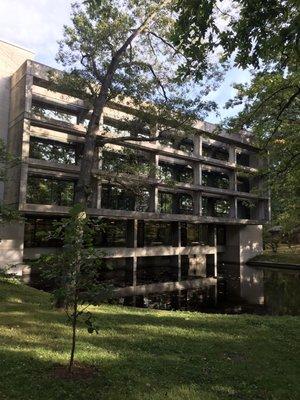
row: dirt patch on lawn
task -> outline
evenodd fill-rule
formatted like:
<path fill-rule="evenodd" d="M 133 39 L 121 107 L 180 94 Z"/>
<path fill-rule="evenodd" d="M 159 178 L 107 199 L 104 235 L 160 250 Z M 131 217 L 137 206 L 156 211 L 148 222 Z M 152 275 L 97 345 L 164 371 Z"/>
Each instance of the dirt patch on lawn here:
<path fill-rule="evenodd" d="M 64 365 L 60 364 L 55 366 L 53 371 L 52 372 L 52 376 L 56 378 L 70 380 L 84 380 L 91 379 L 96 376 L 98 372 L 96 368 L 94 366 L 90 366 L 85 364 L 83 364 L 76 362 L 73 366 L 70 372 L 68 369 L 68 365 Z"/>

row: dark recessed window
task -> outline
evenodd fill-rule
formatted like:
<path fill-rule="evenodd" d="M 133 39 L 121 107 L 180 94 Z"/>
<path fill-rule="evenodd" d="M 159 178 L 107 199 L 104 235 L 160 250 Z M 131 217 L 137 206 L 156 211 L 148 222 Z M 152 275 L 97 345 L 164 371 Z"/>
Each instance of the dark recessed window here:
<path fill-rule="evenodd" d="M 211 171 L 203 171 L 202 174 L 202 184 L 205 186 L 213 187 L 217 188 L 228 189 L 229 187 L 229 176 L 224 173 L 217 172 Z"/>
<path fill-rule="evenodd" d="M 193 200 L 191 195 L 186 194 L 182 194 L 180 195 L 179 196 L 179 210 L 178 210 L 180 214 L 193 214 Z"/>
<path fill-rule="evenodd" d="M 221 217 L 229 216 L 231 204 L 230 206 L 230 201 L 225 199 L 220 199 L 208 197 L 203 197 L 202 200 L 202 212 L 204 216 Z"/>
<path fill-rule="evenodd" d="M 48 161 L 51 161 L 64 164 L 77 164 L 79 159 L 79 146 L 68 144 L 64 144 L 59 142 L 43 139 L 31 137 L 30 140 L 30 147 L 29 156 L 32 158 Z"/>
<path fill-rule="evenodd" d="M 224 226 L 218 226 L 217 229 L 217 245 L 226 245 L 226 227 Z"/>
<path fill-rule="evenodd" d="M 146 212 L 149 208 L 149 191 L 140 189 L 136 191 L 132 191 L 121 188 L 107 184 L 102 186 L 102 208 L 119 210 L 136 211 Z"/>
<path fill-rule="evenodd" d="M 172 245 L 172 228 L 171 223 L 159 222 L 150 222 L 146 221 L 144 224 L 144 245 L 147 246 L 171 245 Z"/>
<path fill-rule="evenodd" d="M 169 193 L 161 192 L 159 192 L 158 197 L 158 211 L 161 213 L 172 213 L 173 209 L 173 195 Z"/>
<path fill-rule="evenodd" d="M 38 204 L 43 204 L 65 206 L 69 206 L 73 205 L 74 195 L 74 181 L 53 179 L 54 178 L 47 178 L 35 176 L 29 176 L 27 184 L 27 203 Z"/>
<path fill-rule="evenodd" d="M 250 164 L 250 158 L 249 154 L 242 152 L 241 153 L 237 153 L 236 160 L 237 164 L 240 165 L 245 166 L 249 166 Z"/>
<path fill-rule="evenodd" d="M 228 161 L 229 157 L 229 154 L 227 149 L 220 147 L 204 144 L 203 143 L 202 151 L 202 155 L 206 157 L 217 159 L 223 161 Z"/>
<path fill-rule="evenodd" d="M 248 178 L 239 176 L 237 178 L 237 190 L 243 192 L 249 192 L 250 190 L 250 183 Z"/>
<path fill-rule="evenodd" d="M 98 247 L 122 247 L 126 246 L 127 221 L 121 220 L 110 220 L 106 219 L 101 221 L 101 226 L 99 230 L 95 232 L 94 237 L 94 245 Z"/>
<path fill-rule="evenodd" d="M 55 238 L 51 237 L 51 234 L 54 230 L 54 222 L 59 220 L 57 217 L 56 219 L 50 218 L 43 218 L 27 217 L 25 221 L 24 238 L 24 247 L 59 247 L 63 245 L 62 240 Z"/>
<path fill-rule="evenodd" d="M 53 120 L 66 123 L 73 124 L 77 124 L 77 117 L 74 113 L 66 111 L 54 106 L 55 107 L 50 107 L 49 105 L 38 103 L 33 102 L 33 104 L 31 110 L 32 114 L 39 119 L 49 120 Z"/>

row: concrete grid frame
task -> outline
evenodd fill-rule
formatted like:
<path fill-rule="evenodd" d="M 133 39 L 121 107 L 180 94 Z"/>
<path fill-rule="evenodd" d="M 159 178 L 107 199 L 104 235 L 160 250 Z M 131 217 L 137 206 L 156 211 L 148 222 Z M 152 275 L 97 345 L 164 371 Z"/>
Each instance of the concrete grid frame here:
<path fill-rule="evenodd" d="M 106 258 L 128 266 L 131 274 L 131 283 L 118 289 L 120 296 L 135 295 L 196 288 L 215 285 L 217 276 L 217 262 L 222 261 L 242 263 L 262 251 L 262 224 L 269 220 L 269 195 L 263 191 L 264 182 L 255 175 L 260 164 L 258 149 L 251 142 L 251 136 L 246 134 L 232 135 L 223 132 L 216 136 L 213 132 L 216 126 L 200 121 L 195 125 L 195 135 L 185 138 L 190 147 L 179 148 L 166 143 L 125 141 L 123 147 L 132 149 L 159 168 L 168 168 L 172 171 L 189 171 L 190 179 L 177 181 L 171 186 L 158 177 L 156 170 L 149 176 L 139 178 L 150 188 L 147 210 L 109 208 L 105 198 L 111 171 L 104 171 L 103 156 L 99 150 L 95 155 L 94 182 L 93 194 L 88 212 L 92 216 L 105 218 L 111 221 L 124 221 L 126 238 L 123 246 L 103 247 Z M 9 152 L 22 161 L 10 166 L 4 192 L 4 202 L 18 210 L 29 220 L 66 216 L 70 207 L 52 202 L 30 202 L 29 185 L 33 178 L 75 182 L 80 169 L 78 163 L 68 164 L 32 157 L 31 146 L 34 141 L 60 144 L 65 147 L 72 145 L 79 147 L 84 142 L 85 128 L 84 123 L 89 111 L 82 100 L 47 88 L 49 67 L 29 59 L 31 54 L 24 52 L 15 63 L 16 68 L 6 80 L 6 104 L 10 104 L 1 114 L 2 123 L 7 118 L 7 141 Z M 20 274 L 27 272 L 26 262 L 54 249 L 49 247 L 27 245 L 24 236 L 24 224 L 19 223 L 9 227 L 2 227 L 2 232 L 0 264 L 11 263 L 16 265 L 15 270 Z M 145 235 L 145 227 L 151 224 L 159 230 L 160 223 L 170 230 L 170 241 L 166 243 L 155 242 L 147 245 L 139 243 L 139 235 Z M 122 119 L 122 115 L 130 116 L 134 111 L 128 105 L 112 103 L 105 110 L 103 123 L 112 126 Z M 149 268 L 149 258 L 153 270 L 161 265 L 176 271 L 171 281 L 164 277 L 163 281 L 142 281 L 140 270 Z M 206 226 L 208 238 L 205 244 L 200 241 L 188 243 L 182 239 L 189 229 Z M 167 211 L 160 209 L 163 197 L 172 201 L 172 209 Z M 51 116 L 53 111 L 71 116 L 67 122 Z M 182 209 L 180 202 L 183 197 L 192 205 L 190 210 Z M 13 52 L 22 51 L 0 41 L 0 52 L 3 46 Z M 225 236 L 222 243 L 218 243 L 218 229 L 222 229 Z M 37 112 L 38 107 L 50 111 L 50 115 L 42 115 Z M 227 206 L 227 212 L 219 215 L 215 210 Z M 118 147 L 108 144 L 110 151 L 117 152 Z M 107 135 L 112 138 L 116 135 L 112 129 Z M 223 181 L 221 188 L 214 184 Z M 5 58 L 6 54 L 3 50 L 0 57 Z M 4 81 L 4 76 L 0 76 L 0 83 Z M 247 208 L 248 202 L 253 204 Z"/>

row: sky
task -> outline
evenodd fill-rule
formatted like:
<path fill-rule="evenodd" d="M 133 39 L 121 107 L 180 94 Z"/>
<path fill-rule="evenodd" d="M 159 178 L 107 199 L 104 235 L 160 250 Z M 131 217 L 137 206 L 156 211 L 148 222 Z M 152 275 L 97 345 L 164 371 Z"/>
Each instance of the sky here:
<path fill-rule="evenodd" d="M 63 34 L 63 24 L 69 24 L 70 18 L 71 4 L 72 0 L 0 0 L 0 40 L 7 41 L 33 51 L 35 54 L 35 60 L 53 67 L 60 67 L 55 63 L 55 58 L 58 48 L 57 41 L 61 39 Z M 229 111 L 222 108 L 227 100 L 233 97 L 235 90 L 231 87 L 234 82 L 238 83 L 247 82 L 250 76 L 250 72 L 239 70 L 235 68 L 228 72 L 224 81 L 217 91 L 208 96 L 210 100 L 215 100 L 220 108 L 221 118 L 233 115 L 238 109 Z M 210 122 L 216 123 L 220 122 L 220 117 L 211 113 L 206 120 Z"/>

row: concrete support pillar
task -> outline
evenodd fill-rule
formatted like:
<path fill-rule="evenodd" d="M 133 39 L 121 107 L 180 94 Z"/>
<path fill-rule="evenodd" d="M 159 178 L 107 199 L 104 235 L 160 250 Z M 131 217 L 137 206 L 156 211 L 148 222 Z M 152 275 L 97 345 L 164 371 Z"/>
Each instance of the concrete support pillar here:
<path fill-rule="evenodd" d="M 101 208 L 101 203 L 102 187 L 101 180 L 98 180 L 97 184 L 96 203 L 96 208 L 99 209 Z M 102 146 L 101 148 L 99 147 L 97 151 L 98 151 L 98 155 L 97 159 L 98 169 L 101 170 L 102 170 L 103 166 L 103 150 Z"/>
<path fill-rule="evenodd" d="M 235 164 L 236 164 L 236 148 L 232 146 L 230 146 L 229 149 L 229 162 Z"/>
<path fill-rule="evenodd" d="M 153 185 L 150 189 L 150 193 L 149 202 L 150 202 L 149 207 L 149 211 L 152 212 L 158 212 L 158 188 L 154 186 Z"/>
<path fill-rule="evenodd" d="M 229 175 L 229 188 L 230 190 L 237 191 L 237 172 L 235 171 L 231 171 Z"/>
<path fill-rule="evenodd" d="M 231 202 L 230 206 L 230 210 L 229 215 L 231 218 L 236 218 L 238 217 L 237 212 L 237 200 L 234 196 L 232 199 L 231 197 L 230 204 Z"/>
<path fill-rule="evenodd" d="M 133 280 L 133 286 L 136 286 L 137 284 L 137 257 L 135 256 L 133 257 L 132 258 L 132 264 Z"/>
<path fill-rule="evenodd" d="M 137 237 L 138 225 L 138 221 L 136 220 L 127 220 L 126 243 L 127 241 L 127 246 L 133 248 L 137 248 Z"/>
<path fill-rule="evenodd" d="M 181 281 L 182 274 L 181 273 L 181 257 L 179 254 L 177 257 L 177 263 L 178 277 L 178 281 Z"/>
<path fill-rule="evenodd" d="M 197 192 L 194 192 L 193 195 L 193 207 L 194 215 L 202 215 L 202 198 L 201 193 Z"/>
<path fill-rule="evenodd" d="M 24 266 L 22 264 L 23 260 L 24 242 L 24 222 L 12 222 L 7 224 L 0 224 L 0 269 L 3 268 L 5 269 L 9 266 L 15 266 L 8 270 L 20 276 L 23 274 L 23 270 Z"/>
<path fill-rule="evenodd" d="M 218 273 L 217 264 L 217 248 L 214 254 L 214 277 L 217 277 Z"/>
<path fill-rule="evenodd" d="M 202 164 L 198 163 L 194 163 L 193 172 L 193 181 L 194 185 L 201 186 L 202 184 Z M 193 196 L 194 212 L 195 215 L 202 215 L 202 196 L 201 192 L 194 192 Z M 202 138 L 198 137 L 197 143 L 201 140 L 201 151 L 202 149 Z"/>
<path fill-rule="evenodd" d="M 155 185 L 150 188 L 149 205 L 149 211 L 152 212 L 158 212 L 158 189 Z M 150 174 L 150 178 L 156 179 L 157 177 L 157 171 L 159 164 L 159 155 L 155 154 L 154 153 L 152 160 L 151 160 L 153 167 Z"/>
<path fill-rule="evenodd" d="M 27 191 L 28 169 L 28 161 L 30 146 L 30 124 L 29 120 L 24 120 L 23 127 L 23 140 L 22 144 L 21 157 L 22 163 L 17 164 L 17 165 L 12 167 L 13 175 L 18 175 L 17 170 L 20 170 L 20 184 L 19 199 L 19 203 L 26 203 Z M 8 181 L 6 191 L 9 192 L 10 190 L 9 182 Z M 16 176 L 10 176 L 13 178 Z"/>
<path fill-rule="evenodd" d="M 226 228 L 226 243 L 225 252 L 221 253 L 221 258 L 223 262 L 234 263 L 245 263 L 251 258 L 261 253 L 263 249 L 262 244 L 262 225 L 256 225 L 232 226 L 228 225 Z"/>
<path fill-rule="evenodd" d="M 194 146 L 194 148 L 193 152 L 196 157 L 202 156 L 202 136 L 195 134 L 193 138 Z"/>

